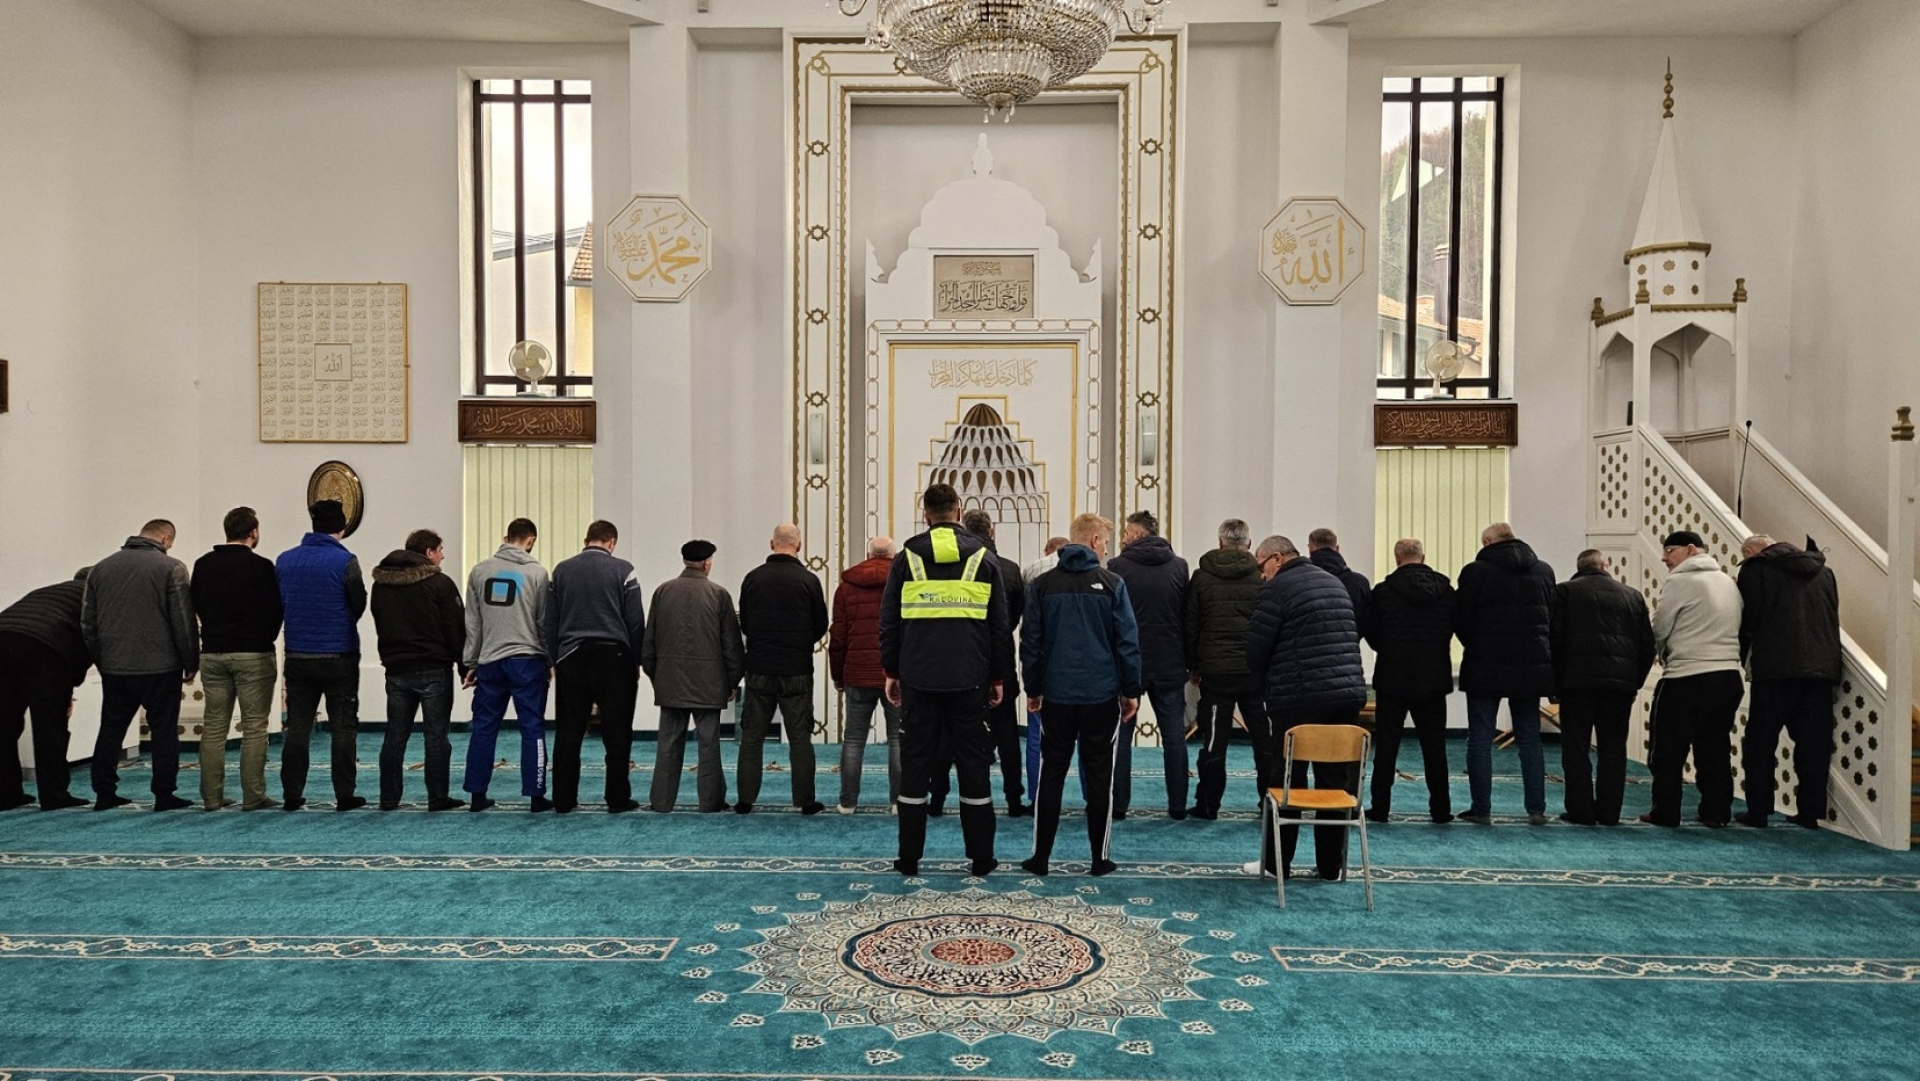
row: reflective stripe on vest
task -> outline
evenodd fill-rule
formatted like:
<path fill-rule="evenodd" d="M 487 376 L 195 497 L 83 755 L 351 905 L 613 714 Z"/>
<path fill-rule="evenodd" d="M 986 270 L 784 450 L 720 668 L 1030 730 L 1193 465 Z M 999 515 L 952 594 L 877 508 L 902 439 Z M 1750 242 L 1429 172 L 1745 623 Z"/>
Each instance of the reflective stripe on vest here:
<path fill-rule="evenodd" d="M 974 580 L 987 551 L 983 545 L 966 563 L 960 578 L 955 580 L 928 580 L 924 563 L 910 548 L 905 553 L 912 580 L 903 586 L 901 598 L 901 619 L 960 618 L 982 620 L 987 618 L 992 584 Z M 958 546 L 950 530 L 935 530 L 931 537 L 937 562 L 953 562 L 958 560 Z M 941 559 L 943 549 L 951 550 L 953 558 Z"/>

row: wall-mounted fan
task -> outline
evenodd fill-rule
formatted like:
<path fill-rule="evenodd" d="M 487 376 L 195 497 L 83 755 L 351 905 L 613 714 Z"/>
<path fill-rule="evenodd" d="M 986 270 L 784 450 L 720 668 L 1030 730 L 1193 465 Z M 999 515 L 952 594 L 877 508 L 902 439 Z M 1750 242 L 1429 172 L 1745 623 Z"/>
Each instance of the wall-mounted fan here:
<path fill-rule="evenodd" d="M 1433 398 L 1452 397 L 1451 390 L 1446 386 L 1459 376 L 1465 365 L 1467 359 L 1456 342 L 1449 340 L 1441 340 L 1433 343 L 1426 352 L 1425 359 L 1426 369 L 1433 379 Z"/>

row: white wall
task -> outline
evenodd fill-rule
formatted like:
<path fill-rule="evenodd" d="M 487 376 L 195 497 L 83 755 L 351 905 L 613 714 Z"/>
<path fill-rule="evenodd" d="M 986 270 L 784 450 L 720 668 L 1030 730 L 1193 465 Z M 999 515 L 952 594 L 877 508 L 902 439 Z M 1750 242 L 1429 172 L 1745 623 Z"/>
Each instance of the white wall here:
<path fill-rule="evenodd" d="M 1781 178 L 1799 188 L 1797 213 L 1778 238 L 1793 280 L 1792 348 L 1771 391 L 1786 411 L 1784 450 L 1801 469 L 1872 536 L 1886 542 L 1888 439 L 1895 404 L 1920 406 L 1920 365 L 1912 312 L 1920 292 L 1920 141 L 1914 111 L 1920 100 L 1920 6 L 1906 0 L 1854 0 L 1801 34 L 1792 58 L 1797 81 L 1796 141 Z M 1770 438 L 1783 427 L 1777 423 L 1765 430 Z"/>
<path fill-rule="evenodd" d="M 0 355 L 11 362 L 12 412 L 0 417 L 0 513 L 11 528 L 0 554 L 0 605 L 108 554 L 150 517 L 171 517 L 181 529 L 179 553 L 189 556 L 208 533 L 197 520 L 200 416 L 196 392 L 195 241 L 189 217 L 191 41 L 141 5 L 109 0 L 17 0 L 0 6 L 0 255 Z"/>
<path fill-rule="evenodd" d="M 1516 273 L 1510 278 L 1513 329 L 1502 350 L 1521 415 L 1520 445 L 1511 456 L 1511 512 L 1516 531 L 1557 568 L 1568 572 L 1585 536 L 1584 484 L 1568 481 L 1585 475 L 1587 313 L 1598 295 L 1611 311 L 1628 305 L 1621 255 L 1630 245 L 1659 131 L 1662 75 L 1667 56 L 1673 60 L 1683 174 L 1713 249 L 1707 275 L 1714 301 L 1731 298 L 1735 277 L 1746 277 L 1749 291 L 1756 427 L 1778 431 L 1786 417 L 1780 385 L 1786 365 L 1794 271 L 1781 255 L 1794 208 L 1792 184 L 1783 181 L 1781 164 L 1801 156 L 1788 118 L 1794 113 L 1793 47 L 1787 40 L 1762 38 L 1679 39 L 1356 41 L 1349 71 L 1348 205 L 1377 231 L 1380 79 L 1387 74 L 1459 64 L 1490 73 L 1508 72 L 1508 152 L 1517 165 L 1513 230 L 1504 241 L 1515 250 Z M 1377 326 L 1368 299 L 1378 290 L 1372 272 L 1349 292 L 1346 342 L 1350 363 L 1369 362 Z"/>

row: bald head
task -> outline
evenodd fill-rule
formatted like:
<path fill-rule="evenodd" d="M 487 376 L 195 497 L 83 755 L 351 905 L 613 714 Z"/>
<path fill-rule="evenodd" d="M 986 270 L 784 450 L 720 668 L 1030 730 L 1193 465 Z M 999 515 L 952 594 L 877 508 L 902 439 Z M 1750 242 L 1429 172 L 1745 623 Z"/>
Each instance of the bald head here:
<path fill-rule="evenodd" d="M 1505 522 L 1497 522 L 1491 524 L 1484 529 L 1481 535 L 1481 543 L 1483 547 L 1492 544 L 1515 539 L 1515 535 L 1510 524 Z"/>
<path fill-rule="evenodd" d="M 867 548 L 867 558 L 873 558 L 892 559 L 896 553 L 894 543 L 890 538 L 883 536 L 872 538 Z"/>
<path fill-rule="evenodd" d="M 1751 558 L 1776 542 L 1771 536 L 1764 534 L 1754 534 L 1744 539 L 1741 546 L 1741 554 L 1743 559 Z"/>
<path fill-rule="evenodd" d="M 139 536 L 160 543 L 163 548 L 170 549 L 176 538 L 176 528 L 171 521 L 163 519 L 154 519 L 147 522 L 141 529 Z"/>
<path fill-rule="evenodd" d="M 776 553 L 795 555 L 802 549 L 802 537 L 799 528 L 791 523 L 782 523 L 775 528 L 769 543 L 770 549 Z"/>
<path fill-rule="evenodd" d="M 1410 564 L 1423 564 L 1425 560 L 1425 554 L 1423 542 L 1417 538 L 1404 538 L 1395 542 L 1393 553 L 1396 566 L 1402 566 Z"/>

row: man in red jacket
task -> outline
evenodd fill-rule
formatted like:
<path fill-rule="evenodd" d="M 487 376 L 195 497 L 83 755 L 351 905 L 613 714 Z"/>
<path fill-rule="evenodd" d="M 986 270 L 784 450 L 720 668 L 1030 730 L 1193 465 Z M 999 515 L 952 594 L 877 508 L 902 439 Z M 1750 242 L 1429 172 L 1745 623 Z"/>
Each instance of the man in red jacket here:
<path fill-rule="evenodd" d="M 875 537 L 868 546 L 865 561 L 844 569 L 834 595 L 829 636 L 830 673 L 836 689 L 845 695 L 844 724 L 841 748 L 841 790 L 837 808 L 840 814 L 852 814 L 858 803 L 864 757 L 876 704 L 884 711 L 889 774 L 889 808 L 892 812 L 899 795 L 901 711 L 884 697 L 885 674 L 880 664 L 879 621 L 882 594 L 896 549 L 889 537 Z"/>

